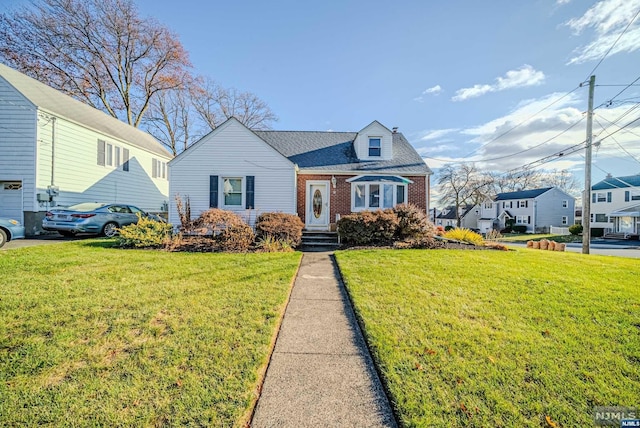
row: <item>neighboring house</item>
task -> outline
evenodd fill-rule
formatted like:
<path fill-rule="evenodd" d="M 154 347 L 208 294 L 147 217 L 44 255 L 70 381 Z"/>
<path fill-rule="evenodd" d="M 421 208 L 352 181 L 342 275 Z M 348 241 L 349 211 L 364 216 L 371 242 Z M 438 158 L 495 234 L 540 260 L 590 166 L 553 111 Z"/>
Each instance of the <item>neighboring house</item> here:
<path fill-rule="evenodd" d="M 0 216 L 16 218 L 23 221 L 28 235 L 40 234 L 41 222 L 47 210 L 54 206 L 66 206 L 85 201 L 114 202 L 134 204 L 147 211 L 161 212 L 168 201 L 167 162 L 173 157 L 150 135 L 135 128 L 0 63 Z"/>
<path fill-rule="evenodd" d="M 549 232 L 551 226 L 560 227 L 568 227 L 574 224 L 575 206 L 575 198 L 555 187 L 544 188 L 504 193 L 498 194 L 493 200 L 489 199 L 483 202 L 480 206 L 481 211 L 478 226 L 481 232 L 485 233 L 492 229 L 501 230 L 511 221 L 516 225 L 525 225 L 527 233 Z"/>
<path fill-rule="evenodd" d="M 466 205 L 461 207 L 460 208 L 460 219 L 461 223 L 460 227 L 470 229 L 476 229 L 478 224 L 479 214 L 480 210 L 479 206 Z M 435 218 L 435 225 L 444 227 L 448 226 L 457 227 L 457 219 L 455 206 L 450 206 L 443 209 Z"/>
<path fill-rule="evenodd" d="M 359 211 L 389 208 L 402 203 L 413 203 L 428 212 L 430 169 L 401 133 L 391 131 L 376 121 L 358 132 L 258 131 L 252 131 L 235 119 L 231 118 L 183 152 L 170 162 L 170 194 L 172 199 L 179 195 L 183 200 L 189 198 L 192 215 L 196 215 L 210 208 L 220 208 L 237 212 L 251 224 L 261 212 L 297 213 L 308 230 L 327 230 L 333 228 L 339 216 Z M 169 211 L 169 221 L 178 225 L 179 217 L 173 199 Z"/>
<path fill-rule="evenodd" d="M 610 176 L 592 186 L 591 199 L 591 214 L 590 225 L 592 229 L 600 229 L 604 234 L 609 233 L 623 234 L 627 236 L 640 234 L 640 175 L 616 177 Z"/>

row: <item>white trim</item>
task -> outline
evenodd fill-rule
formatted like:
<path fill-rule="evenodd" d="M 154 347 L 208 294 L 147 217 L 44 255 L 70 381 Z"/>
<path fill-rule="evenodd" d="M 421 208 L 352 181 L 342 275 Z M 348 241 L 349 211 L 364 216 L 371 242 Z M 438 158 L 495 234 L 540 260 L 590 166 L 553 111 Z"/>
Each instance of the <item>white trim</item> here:
<path fill-rule="evenodd" d="M 218 182 L 219 206 L 223 209 L 232 211 L 235 210 L 240 210 L 245 208 L 246 199 L 246 176 L 235 176 L 231 175 L 229 176 L 220 176 L 219 183 Z M 241 200 L 239 205 L 225 205 L 224 181 L 234 179 L 235 179 L 240 180 L 240 186 Z"/>
<path fill-rule="evenodd" d="M 330 228 L 331 217 L 330 204 L 330 180 L 306 180 L 305 183 L 305 229 L 322 230 L 328 231 Z M 313 209 L 311 201 L 311 185 L 325 185 L 326 205 L 326 224 L 310 224 L 309 221 L 313 213 Z"/>
<path fill-rule="evenodd" d="M 401 183 L 394 182 L 392 183 L 399 184 L 403 184 L 405 185 L 414 183 L 414 181 L 400 175 L 382 174 L 369 173 L 367 174 L 363 174 L 355 176 L 345 180 L 346 182 L 351 183 L 361 178 L 374 176 L 391 177 L 397 178 L 402 180 L 404 181 Z M 371 181 L 371 183 L 384 183 L 382 182 L 375 182 Z M 403 182 L 407 181 L 407 183 Z M 365 183 L 367 182 L 363 182 L 361 183 Z"/>

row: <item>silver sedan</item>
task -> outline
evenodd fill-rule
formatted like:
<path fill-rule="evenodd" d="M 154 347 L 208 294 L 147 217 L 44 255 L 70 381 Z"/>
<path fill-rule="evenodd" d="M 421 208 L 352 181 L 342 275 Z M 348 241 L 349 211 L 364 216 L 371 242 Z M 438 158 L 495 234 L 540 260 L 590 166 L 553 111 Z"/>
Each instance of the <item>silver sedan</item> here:
<path fill-rule="evenodd" d="M 115 236 L 119 228 L 138 222 L 138 214 L 142 217 L 149 217 L 155 220 L 162 220 L 157 216 L 146 212 L 132 205 L 124 204 L 82 203 L 68 207 L 52 209 L 47 212 L 42 223 L 43 230 L 56 231 L 65 236 L 72 236 L 78 233 L 100 234 L 109 237 Z"/>

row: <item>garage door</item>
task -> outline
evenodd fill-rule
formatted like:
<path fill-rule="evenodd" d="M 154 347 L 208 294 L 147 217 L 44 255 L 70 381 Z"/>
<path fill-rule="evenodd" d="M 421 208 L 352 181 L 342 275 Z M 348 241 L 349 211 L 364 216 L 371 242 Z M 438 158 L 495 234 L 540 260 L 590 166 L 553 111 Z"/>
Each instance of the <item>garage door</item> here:
<path fill-rule="evenodd" d="M 0 217 L 8 217 L 23 221 L 22 196 L 22 182 L 0 182 Z"/>

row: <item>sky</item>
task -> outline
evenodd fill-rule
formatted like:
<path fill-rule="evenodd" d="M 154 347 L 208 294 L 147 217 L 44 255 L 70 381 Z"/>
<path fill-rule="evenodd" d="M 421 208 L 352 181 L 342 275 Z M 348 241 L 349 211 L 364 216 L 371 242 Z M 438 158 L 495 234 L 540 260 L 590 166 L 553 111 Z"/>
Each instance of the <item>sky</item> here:
<path fill-rule="evenodd" d="M 530 165 L 539 169 L 568 169 L 582 182 L 584 178 L 584 150 L 572 152 L 571 147 L 585 141 L 589 75 L 595 74 L 593 183 L 608 175 L 621 176 L 640 173 L 640 121 L 620 129 L 640 116 L 640 86 L 627 86 L 640 77 L 640 0 L 494 0 L 486 3 L 473 0 L 445 1 L 404 0 L 396 1 L 325 0 L 320 2 L 288 1 L 136 0 L 141 15 L 152 16 L 176 33 L 190 55 L 194 73 L 215 79 L 220 85 L 252 92 L 264 99 L 279 118 L 273 129 L 358 131 L 375 119 L 390 128 L 397 126 L 436 173 L 439 167 L 451 162 L 474 162 L 479 168 L 503 172 L 521 170 Z M 0 10 L 22 4 L 26 0 L 4 0 Z"/>

